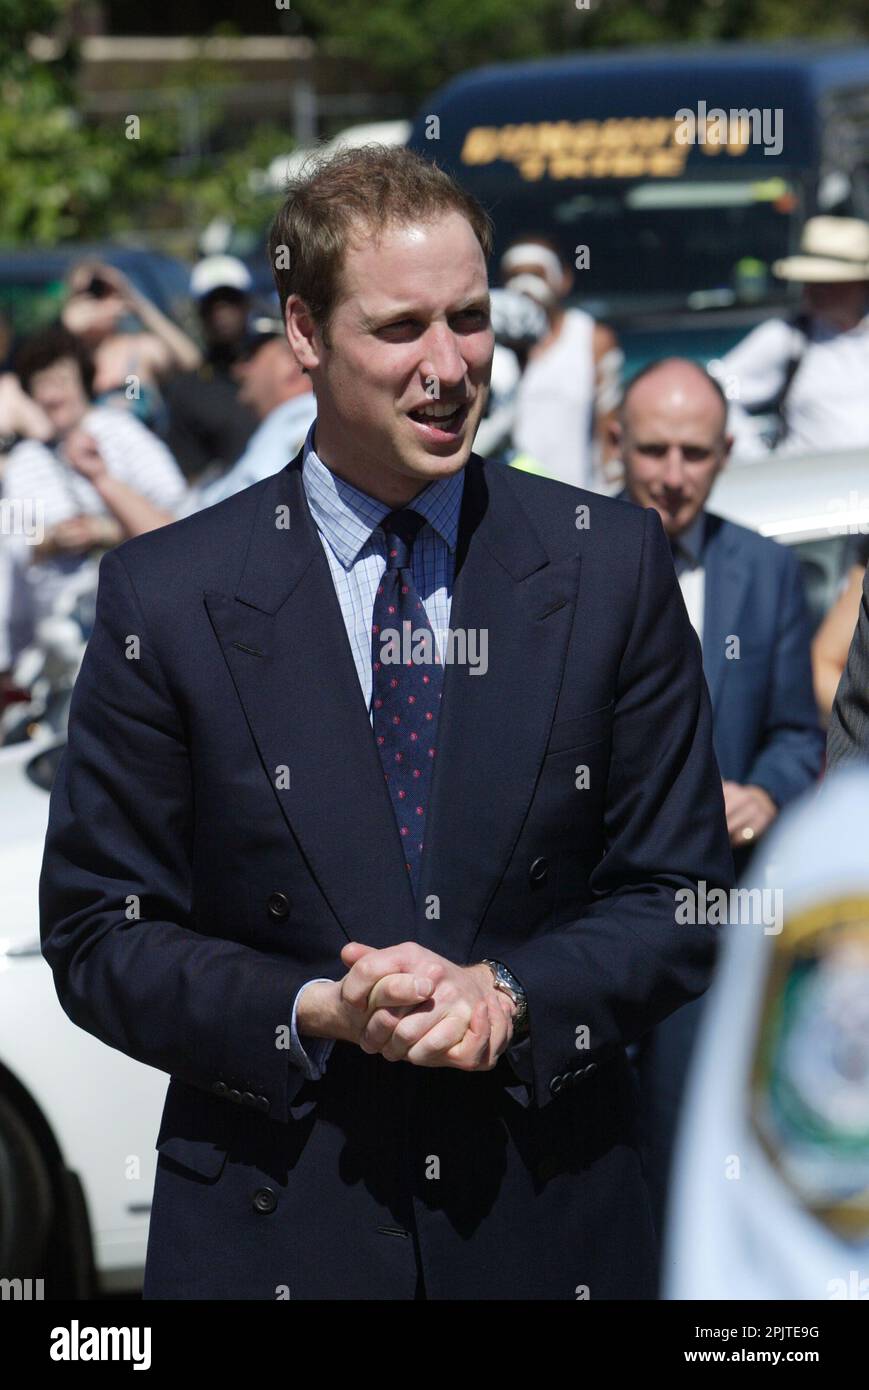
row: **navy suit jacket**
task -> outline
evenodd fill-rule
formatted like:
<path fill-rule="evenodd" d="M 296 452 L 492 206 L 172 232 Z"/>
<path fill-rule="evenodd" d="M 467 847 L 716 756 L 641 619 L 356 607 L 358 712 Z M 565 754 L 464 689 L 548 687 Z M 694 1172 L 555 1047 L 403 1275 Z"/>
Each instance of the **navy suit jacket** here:
<path fill-rule="evenodd" d="M 713 707 L 713 738 L 723 779 L 763 787 L 781 808 L 816 782 L 822 769 L 825 742 L 814 695 L 810 656 L 811 628 L 799 563 L 791 549 L 709 512 L 704 549 L 705 593 L 702 658 Z M 738 657 L 730 655 L 733 635 L 739 638 Z"/>
<path fill-rule="evenodd" d="M 83 1029 L 171 1077 L 160 1129 L 145 1287 L 146 1298 L 414 1298 L 420 1262 L 429 1298 L 562 1298 L 651 1297 L 656 1245 L 638 1143 L 636 1085 L 624 1047 L 708 984 L 716 928 L 675 924 L 675 893 L 699 880 L 730 887 L 732 872 L 706 685 L 660 521 L 653 513 L 471 456 L 460 519 L 451 627 L 488 630 L 489 671 L 447 664 L 419 898 L 412 898 L 396 825 L 325 554 L 303 494 L 300 455 L 282 471 L 209 509 L 123 544 L 102 559 L 95 625 L 73 695 L 68 742 L 53 789 L 40 892 L 43 946 L 64 1009 Z M 500 958 L 524 985 L 530 1009 L 524 1082 L 505 1056 L 487 1074 L 393 1063 L 338 1041 L 321 1080 L 305 1080 L 284 1047 L 294 995 L 306 979 L 344 975 L 338 952 L 351 938 L 380 948 L 412 938 L 459 963 Z"/>

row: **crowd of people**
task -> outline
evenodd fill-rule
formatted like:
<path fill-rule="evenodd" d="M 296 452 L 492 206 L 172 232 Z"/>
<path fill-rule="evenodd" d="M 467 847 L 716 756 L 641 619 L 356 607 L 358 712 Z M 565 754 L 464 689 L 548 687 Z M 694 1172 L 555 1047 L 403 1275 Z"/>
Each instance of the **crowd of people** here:
<path fill-rule="evenodd" d="M 215 254 L 200 261 L 191 274 L 190 293 L 198 312 L 199 344 L 110 265 L 88 262 L 73 267 L 59 321 L 12 345 L 0 379 L 0 478 L 6 507 L 0 543 L 0 674 L 8 696 L 16 658 L 82 570 L 118 541 L 213 504 L 281 468 L 301 447 L 316 410 L 310 382 L 291 356 L 276 309 L 255 299 L 250 271 L 235 257 Z M 684 397 L 710 402 L 710 376 L 720 384 L 717 412 L 725 417 L 711 474 L 709 450 L 696 442 L 678 458 L 656 428 L 633 457 L 663 464 L 655 489 L 636 480 L 643 474 L 625 455 L 624 357 L 615 332 L 570 302 L 577 279 L 556 241 L 528 234 L 506 247 L 491 300 L 496 343 L 489 404 L 475 443 L 478 452 L 579 487 L 624 493 L 645 505 L 659 505 L 689 595 L 696 589 L 704 542 L 691 499 L 710 483 L 732 449 L 747 458 L 869 444 L 864 382 L 869 362 L 869 225 L 849 218 L 816 217 L 806 222 L 801 253 L 776 264 L 776 274 L 804 284 L 803 306 L 794 321 L 770 317 L 704 374 L 684 372 Z M 840 597 L 814 642 L 815 687 L 822 718 L 828 717 L 856 618 L 866 557 L 855 553 Z M 22 507 L 33 524 L 23 536 Z"/>
<path fill-rule="evenodd" d="M 119 541 L 210 505 L 282 468 L 301 446 L 317 409 L 309 381 L 290 352 L 276 308 L 255 299 L 250 271 L 232 255 L 212 255 L 193 268 L 189 292 L 198 312 L 199 343 L 157 308 L 114 266 L 86 261 L 73 267 L 59 320 L 11 346 L 0 377 L 0 485 L 5 506 L 0 544 L 0 676 L 4 700 L 11 694 L 15 660 L 79 574 Z M 474 446 L 478 453 L 591 490 L 617 491 L 662 511 L 691 609 L 705 541 L 698 528 L 705 497 L 691 505 L 733 452 L 746 459 L 869 444 L 865 383 L 869 357 L 869 225 L 851 218 L 814 217 L 805 226 L 800 254 L 776 263 L 776 275 L 803 283 L 802 307 L 793 320 L 769 317 L 703 374 L 683 371 L 684 398 L 695 398 L 698 418 L 712 398 L 710 378 L 720 385 L 716 413 L 726 417 L 713 452 L 696 440 L 679 457 L 657 427 L 625 457 L 624 355 L 614 331 L 571 302 L 577 278 L 558 243 L 544 236 L 524 235 L 505 248 L 491 302 L 496 344 L 489 403 Z M 855 623 L 867 556 L 855 548 L 840 597 L 813 641 L 814 685 L 822 720 L 827 721 Z M 659 464 L 659 483 L 651 489 L 633 458 Z"/>
<path fill-rule="evenodd" d="M 290 353 L 276 308 L 255 298 L 250 270 L 233 256 L 213 254 L 194 266 L 189 288 L 198 316 L 198 342 L 157 308 L 114 266 L 86 261 L 73 267 L 58 321 L 11 345 L 0 378 L 0 483 L 5 510 L 0 538 L 0 700 L 15 698 L 14 668 L 20 652 L 39 639 L 39 626 L 77 586 L 95 586 L 98 556 L 117 542 L 212 504 L 280 469 L 300 448 L 317 409 L 309 380 Z M 869 357 L 869 224 L 825 215 L 806 222 L 800 254 L 776 263 L 776 275 L 804 285 L 802 307 L 793 320 L 769 317 L 703 374 L 682 371 L 684 398 L 694 400 L 700 432 L 680 454 L 658 421 L 625 458 L 624 355 L 614 331 L 571 302 L 577 277 L 556 241 L 532 233 L 515 239 L 501 257 L 491 305 L 496 344 L 489 403 L 475 442 L 477 452 L 573 485 L 625 495 L 661 510 L 691 611 L 704 566 L 701 515 L 714 478 L 732 451 L 744 459 L 869 444 L 865 383 Z M 826 723 L 854 629 L 867 557 L 855 549 L 837 602 L 813 640 L 814 686 L 822 721 Z M 714 412 L 726 417 L 714 449 L 705 436 L 704 406 L 714 400 L 710 378 L 721 386 Z M 654 487 L 643 481 L 653 467 L 659 475 Z"/>
<path fill-rule="evenodd" d="M 278 470 L 298 451 L 314 415 L 314 398 L 286 343 L 281 323 L 253 298 L 250 271 L 231 256 L 210 256 L 194 266 L 189 289 L 198 311 L 201 346 L 141 294 L 115 266 L 91 262 L 74 266 L 59 319 L 12 345 L 0 381 L 0 463 L 4 524 L 0 540 L 0 670 L 4 700 L 15 697 L 14 668 L 20 653 L 39 639 L 40 623 L 63 609 L 65 598 L 95 584 L 99 555 L 122 540 L 167 523 L 229 495 Z"/>

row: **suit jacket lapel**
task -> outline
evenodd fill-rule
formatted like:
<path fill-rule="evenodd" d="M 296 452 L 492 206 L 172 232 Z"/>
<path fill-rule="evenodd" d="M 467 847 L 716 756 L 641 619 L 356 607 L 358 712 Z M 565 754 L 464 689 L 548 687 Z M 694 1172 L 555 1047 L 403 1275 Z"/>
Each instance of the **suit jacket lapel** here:
<path fill-rule="evenodd" d="M 300 455 L 263 488 L 241 579 L 234 597 L 210 592 L 204 597 L 268 778 L 288 824 L 347 938 L 381 947 L 412 936 L 414 904 L 387 789 L 328 563 L 304 494 Z"/>
<path fill-rule="evenodd" d="M 731 529 L 724 519 L 708 512 L 704 551 L 705 589 L 704 604 L 703 643 L 704 669 L 714 710 L 726 668 L 728 639 L 742 634 L 742 612 L 748 591 L 750 576 L 740 560 Z"/>
<path fill-rule="evenodd" d="M 450 621 L 450 629 L 474 629 L 486 635 L 488 670 L 478 675 L 470 664 L 446 664 L 418 903 L 414 904 L 392 809 L 328 563 L 304 494 L 300 455 L 262 489 L 242 575 L 234 595 L 209 591 L 204 598 L 274 796 L 346 937 L 379 947 L 415 937 L 458 960 L 466 958 L 517 837 L 535 785 L 557 699 L 577 589 L 579 555 L 552 563 L 513 491 L 503 465 L 486 464 L 472 456 L 466 470 Z"/>
<path fill-rule="evenodd" d="M 580 562 L 577 554 L 553 563 L 512 488 L 509 467 L 472 458 L 466 472 L 450 623 L 452 629 L 486 634 L 488 667 L 483 675 L 467 664 L 446 666 L 418 902 L 418 938 L 427 945 L 460 961 L 467 960 L 489 903 L 504 872 L 533 795 L 559 691 L 576 598 Z"/>

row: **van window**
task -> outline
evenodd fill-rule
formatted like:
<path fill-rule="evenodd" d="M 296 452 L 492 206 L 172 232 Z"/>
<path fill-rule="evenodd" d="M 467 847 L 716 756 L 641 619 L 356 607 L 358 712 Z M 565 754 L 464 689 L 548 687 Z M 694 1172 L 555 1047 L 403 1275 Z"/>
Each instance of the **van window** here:
<path fill-rule="evenodd" d="M 496 227 L 495 264 L 509 241 L 523 234 L 543 234 L 556 238 L 570 262 L 577 265 L 576 295 L 590 311 L 604 315 L 643 310 L 700 309 L 750 303 L 784 304 L 795 298 L 793 290 L 771 275 L 771 263 L 794 249 L 805 213 L 806 192 L 801 174 L 747 177 L 742 171 L 726 169 L 713 180 L 708 173 L 671 180 L 625 180 L 512 182 L 508 188 L 496 175 L 467 170 L 462 180 L 493 214 Z"/>

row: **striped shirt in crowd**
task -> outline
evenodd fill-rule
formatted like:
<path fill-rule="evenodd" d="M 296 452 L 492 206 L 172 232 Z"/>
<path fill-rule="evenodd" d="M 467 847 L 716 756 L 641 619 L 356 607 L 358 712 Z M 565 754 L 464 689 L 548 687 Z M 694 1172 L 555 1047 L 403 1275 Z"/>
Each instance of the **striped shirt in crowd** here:
<path fill-rule="evenodd" d="M 95 487 L 64 459 L 62 444 L 54 446 L 27 439 L 16 445 L 6 460 L 2 478 L 3 499 L 9 512 L 20 506 L 30 525 L 38 525 L 41 532 L 47 532 L 59 523 L 79 515 L 112 515 Z M 128 411 L 119 408 L 95 406 L 81 420 L 80 429 L 93 437 L 110 473 L 159 508 L 173 515 L 187 492 L 187 483 L 166 445 Z M 86 553 L 51 557 L 33 565 L 31 547 L 19 537 L 3 535 L 2 540 L 14 549 L 16 562 L 23 566 L 34 620 L 52 612 L 70 580 L 89 561 Z M 0 613 L 0 622 L 6 628 L 21 621 L 22 614 Z"/>

